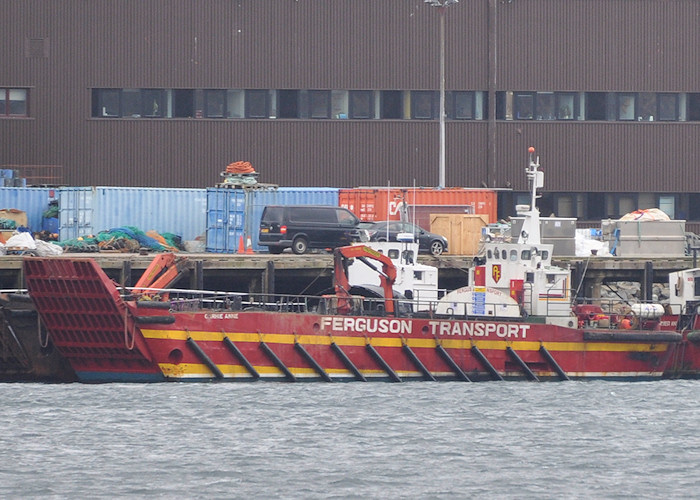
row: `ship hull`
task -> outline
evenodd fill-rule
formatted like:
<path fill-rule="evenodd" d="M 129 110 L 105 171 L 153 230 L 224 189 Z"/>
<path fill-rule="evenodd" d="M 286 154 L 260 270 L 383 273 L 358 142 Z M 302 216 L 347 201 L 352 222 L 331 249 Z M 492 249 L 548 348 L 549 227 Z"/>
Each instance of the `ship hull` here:
<path fill-rule="evenodd" d="M 563 327 L 549 324 L 498 319 L 476 320 L 326 314 L 296 311 L 269 303 L 264 308 L 247 310 L 234 300 L 216 308 L 203 308 L 204 301 L 124 301 L 117 288 L 92 259 L 52 259 L 26 258 L 25 271 L 30 294 L 55 346 L 72 367 L 81 382 L 240 381 L 265 380 L 301 381 L 508 380 L 555 380 L 580 379 L 645 380 L 661 378 L 669 369 L 683 338 L 674 331 L 614 331 Z"/>

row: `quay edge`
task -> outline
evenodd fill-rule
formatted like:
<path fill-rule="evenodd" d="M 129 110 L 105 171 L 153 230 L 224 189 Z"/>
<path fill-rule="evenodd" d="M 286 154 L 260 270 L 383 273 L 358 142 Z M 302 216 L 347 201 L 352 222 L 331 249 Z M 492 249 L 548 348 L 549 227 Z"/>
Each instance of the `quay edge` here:
<path fill-rule="evenodd" d="M 307 293 L 320 292 L 332 285 L 333 254 L 323 252 L 306 255 L 283 254 L 275 255 L 265 253 L 249 254 L 183 253 L 177 255 L 188 259 L 184 267 L 185 277 L 177 284 L 178 288 L 221 290 L 261 293 L 298 293 L 305 289 Z M 667 281 L 669 273 L 697 266 L 691 256 L 674 258 L 559 257 L 553 256 L 553 262 L 562 267 L 572 267 L 572 288 L 580 289 L 583 296 L 595 298 L 602 284 L 619 281 L 633 281 L 642 284 L 642 296 L 651 299 L 651 284 Z M 73 257 L 92 257 L 111 279 L 121 286 L 133 286 L 153 259 L 154 254 L 118 253 L 83 253 L 65 255 L 56 258 Z M 464 285 L 467 280 L 467 271 L 472 265 L 474 257 L 465 255 L 444 255 L 437 257 L 420 255 L 419 263 L 437 267 L 440 288 L 453 289 Z M 5 255 L 0 258 L 0 290 L 25 289 L 22 265 L 24 257 L 20 255 Z"/>

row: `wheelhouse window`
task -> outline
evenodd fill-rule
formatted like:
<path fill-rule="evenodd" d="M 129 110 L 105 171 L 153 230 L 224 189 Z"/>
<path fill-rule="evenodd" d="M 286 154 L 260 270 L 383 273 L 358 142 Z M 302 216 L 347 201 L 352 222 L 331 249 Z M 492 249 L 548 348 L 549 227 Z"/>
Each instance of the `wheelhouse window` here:
<path fill-rule="evenodd" d="M 0 89 L 0 116 L 24 117 L 28 116 L 28 89 L 7 89 Z"/>

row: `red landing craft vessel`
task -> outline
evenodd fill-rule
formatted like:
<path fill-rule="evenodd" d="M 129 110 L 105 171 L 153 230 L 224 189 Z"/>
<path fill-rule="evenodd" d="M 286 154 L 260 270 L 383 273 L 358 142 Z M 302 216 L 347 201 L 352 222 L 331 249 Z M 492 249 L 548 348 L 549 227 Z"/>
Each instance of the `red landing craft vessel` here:
<path fill-rule="evenodd" d="M 675 296 L 666 308 L 658 304 L 636 304 L 625 313 L 632 315 L 633 324 L 626 324 L 613 306 L 597 300 L 573 305 L 570 271 L 551 264 L 552 246 L 540 242 L 536 189 L 543 187 L 543 176 L 532 147 L 527 171 L 532 197 L 518 242 L 488 241 L 469 273 L 469 285 L 439 297 L 429 292 L 423 300 L 416 289 L 401 289 L 401 275 L 412 275 L 413 258 L 399 265 L 390 256 L 363 244 L 335 249 L 335 294 L 326 296 L 257 296 L 229 293 L 165 289 L 179 271 L 174 255 L 160 255 L 133 289 L 123 294 L 91 258 L 26 258 L 23 264 L 29 293 L 56 349 L 67 359 L 81 382 L 107 382 L 299 380 L 348 381 L 458 380 L 469 381 L 513 379 L 535 380 L 602 379 L 635 380 L 698 375 L 700 371 L 698 308 L 700 292 L 700 269 L 673 276 Z M 379 275 L 380 297 L 370 295 L 371 286 L 352 286 L 348 270 L 365 263 Z"/>

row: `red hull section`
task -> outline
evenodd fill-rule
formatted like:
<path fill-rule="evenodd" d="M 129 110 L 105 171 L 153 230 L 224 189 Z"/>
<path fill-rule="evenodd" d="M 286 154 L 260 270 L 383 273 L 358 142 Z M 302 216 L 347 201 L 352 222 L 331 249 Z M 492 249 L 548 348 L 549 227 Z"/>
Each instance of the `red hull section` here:
<path fill-rule="evenodd" d="M 630 331 L 582 329 L 516 321 L 473 320 L 327 315 L 314 312 L 290 312 L 295 306 L 274 310 L 242 310 L 240 302 L 229 298 L 217 301 L 218 307 L 206 308 L 207 300 L 159 302 L 124 301 L 115 285 L 92 259 L 32 258 L 25 259 L 25 274 L 32 299 L 57 348 L 70 363 L 82 382 L 189 380 L 253 380 L 257 379 L 298 380 L 478 380 L 511 379 L 537 380 L 577 378 L 652 379 L 694 368 L 692 360 L 698 359 L 697 347 L 674 331 Z"/>

